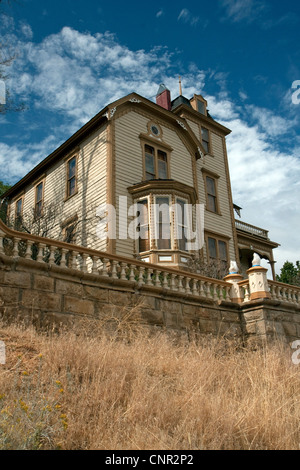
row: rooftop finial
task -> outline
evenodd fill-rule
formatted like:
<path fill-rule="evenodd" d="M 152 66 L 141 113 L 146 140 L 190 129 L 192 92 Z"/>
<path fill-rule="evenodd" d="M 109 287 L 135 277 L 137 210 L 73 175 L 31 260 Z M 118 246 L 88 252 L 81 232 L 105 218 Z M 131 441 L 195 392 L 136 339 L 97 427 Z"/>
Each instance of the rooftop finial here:
<path fill-rule="evenodd" d="M 181 77 L 179 74 L 179 91 L 181 97 L 182 95 L 182 86 L 181 81 Z"/>

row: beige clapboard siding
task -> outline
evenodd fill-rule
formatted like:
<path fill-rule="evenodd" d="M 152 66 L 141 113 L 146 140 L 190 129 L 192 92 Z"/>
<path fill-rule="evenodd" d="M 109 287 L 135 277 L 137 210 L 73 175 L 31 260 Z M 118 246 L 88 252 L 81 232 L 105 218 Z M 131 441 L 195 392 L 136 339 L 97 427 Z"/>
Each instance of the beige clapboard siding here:
<path fill-rule="evenodd" d="M 119 219 L 120 215 L 119 204 L 119 196 L 127 197 L 128 203 L 128 209 L 133 203 L 132 198 L 127 189 L 129 187 L 143 180 L 143 170 L 142 149 L 139 137 L 140 133 L 146 133 L 149 119 L 132 111 L 124 115 L 119 117 L 115 121 L 115 169 L 116 213 L 117 218 L 116 225 L 117 236 L 116 245 L 116 254 L 127 256 L 132 256 L 134 244 L 132 239 L 128 237 L 125 239 L 119 239 Z"/>
<path fill-rule="evenodd" d="M 47 170 L 44 181 L 44 203 L 45 213 L 50 205 L 54 205 L 56 209 L 55 223 L 49 225 L 47 236 L 51 238 L 61 238 L 62 234 L 62 230 L 61 226 L 63 222 L 77 214 L 79 222 L 77 229 L 77 236 L 76 243 L 90 246 L 96 249 L 106 249 L 106 240 L 99 240 L 96 234 L 97 221 L 96 210 L 99 205 L 106 203 L 106 195 L 107 191 L 106 184 L 106 128 L 102 127 L 82 142 L 78 151 L 74 152 L 78 157 L 77 179 L 78 185 L 78 190 L 77 194 L 65 201 L 66 179 L 66 164 L 64 158 L 54 164 Z M 35 188 L 32 184 L 25 187 L 25 192 L 23 212 L 25 217 L 27 213 L 32 217 L 35 201 Z M 12 218 L 14 217 L 14 202 L 10 213 Z"/>
<path fill-rule="evenodd" d="M 194 121 L 191 120 L 185 117 L 186 120 L 189 126 L 195 135 L 197 139 L 199 139 L 201 142 L 200 128 L 199 124 Z"/>
<path fill-rule="evenodd" d="M 205 188 L 203 174 L 201 170 L 203 168 L 219 175 L 218 184 L 218 192 L 220 209 L 221 215 L 215 214 L 205 210 L 205 230 L 214 232 L 226 236 L 230 236 L 229 249 L 230 258 L 235 260 L 236 257 L 235 252 L 234 240 L 232 224 L 231 211 L 229 195 L 230 190 L 226 172 L 225 160 L 226 156 L 224 154 L 222 137 L 212 132 L 211 133 L 212 154 L 215 156 L 205 156 L 204 162 L 197 162 L 197 171 L 200 201 L 205 203 L 206 199 Z"/>
<path fill-rule="evenodd" d="M 128 200 L 128 208 L 133 202 L 131 197 L 126 188 L 143 180 L 143 153 L 139 135 L 142 133 L 147 135 L 147 124 L 153 120 L 151 116 L 147 117 L 140 114 L 134 111 L 131 111 L 126 114 L 115 119 L 115 148 L 116 160 L 115 164 L 116 186 L 116 196 L 127 196 Z M 162 129 L 163 142 L 172 147 L 170 166 L 170 178 L 188 185 L 193 186 L 192 158 L 175 129 L 171 129 L 159 123 Z M 129 238 L 125 240 L 116 239 L 116 253 L 122 255 L 132 255 L 134 244 L 133 240 Z M 119 214 L 118 201 L 116 201 L 117 205 L 117 235 L 119 230 Z"/>

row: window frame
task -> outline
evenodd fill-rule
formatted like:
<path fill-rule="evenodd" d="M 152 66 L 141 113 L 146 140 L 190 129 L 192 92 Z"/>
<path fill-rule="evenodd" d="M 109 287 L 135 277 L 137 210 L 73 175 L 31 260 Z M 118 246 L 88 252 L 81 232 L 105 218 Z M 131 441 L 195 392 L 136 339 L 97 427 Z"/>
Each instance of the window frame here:
<path fill-rule="evenodd" d="M 202 169 L 203 176 L 204 180 L 205 195 L 206 201 L 206 210 L 213 214 L 221 215 L 219 193 L 218 188 L 218 184 L 220 176 L 204 169 Z M 215 194 L 213 195 L 208 192 L 208 189 L 207 178 L 209 178 L 214 181 Z M 209 196 L 211 196 L 215 197 L 215 201 L 216 211 L 213 210 L 209 208 L 210 204 L 209 203 Z"/>
<path fill-rule="evenodd" d="M 15 219 L 17 219 L 17 217 L 22 217 L 23 213 L 24 205 L 24 195 L 17 197 L 15 201 Z M 21 210 L 19 215 L 18 213 L 18 202 L 21 201 Z"/>
<path fill-rule="evenodd" d="M 163 242 L 169 240 L 167 239 L 161 238 L 163 239 L 158 238 L 158 227 L 160 227 L 159 222 L 158 220 L 157 222 L 157 213 L 151 214 L 150 215 L 154 221 L 154 234 L 155 244 L 156 250 L 161 251 L 166 251 L 173 250 L 174 244 L 174 228 L 172 222 L 172 195 L 170 194 L 153 194 L 153 199 L 155 206 L 157 203 L 157 199 L 167 199 L 168 201 L 169 213 L 169 232 L 170 236 L 169 241 L 169 247 L 167 248 L 159 248 L 159 246 L 158 242 L 161 241 Z"/>
<path fill-rule="evenodd" d="M 214 260 L 218 263 L 219 267 L 220 266 L 222 262 L 226 262 L 227 268 L 229 265 L 229 260 L 230 256 L 229 251 L 229 242 L 230 238 L 225 236 L 210 232 L 205 232 L 205 240 L 207 256 L 207 261 Z M 216 251 L 216 258 L 210 256 L 209 247 L 209 239 L 213 239 L 215 241 Z M 226 250 L 226 260 L 220 258 L 220 249 L 219 244 L 220 242 L 225 244 Z"/>
<path fill-rule="evenodd" d="M 137 249 L 139 254 L 144 253 L 148 253 L 151 249 L 151 215 L 149 209 L 150 203 L 151 205 L 150 198 L 147 196 L 140 198 L 136 201 L 134 202 L 138 205 L 144 203 L 145 201 L 147 206 L 148 224 L 143 224 L 143 226 L 148 226 L 148 239 L 141 239 L 140 236 L 137 240 Z M 145 246 L 146 250 L 141 251 L 141 242 L 148 246 Z M 138 228 L 140 228 L 140 224 L 139 223 Z"/>
<path fill-rule="evenodd" d="M 176 212 L 175 225 L 174 229 L 176 232 L 177 237 L 178 235 L 178 226 L 180 225 L 186 229 L 188 230 L 188 226 L 192 227 L 192 220 L 190 220 L 190 214 L 184 210 L 183 215 L 184 217 L 187 216 L 187 220 L 183 220 L 184 224 L 179 224 L 178 217 L 177 207 L 178 201 L 180 201 L 184 203 L 184 205 L 189 203 L 188 199 L 175 195 L 175 202 Z M 176 238 L 177 248 L 180 252 L 181 251 L 189 253 L 190 252 L 187 247 L 187 245 L 189 242 L 185 235 L 185 246 L 184 250 L 180 245 L 181 239 Z"/>
<path fill-rule="evenodd" d="M 39 218 L 43 217 L 44 213 L 44 203 L 45 183 L 45 177 L 34 184 L 35 192 L 35 197 L 34 214 L 35 220 L 39 219 Z M 38 194 L 38 188 L 41 184 L 42 186 L 42 194 L 41 199 L 38 200 L 37 198 Z M 41 208 L 39 213 L 38 214 L 37 207 L 37 206 L 40 202 L 41 204 Z"/>
<path fill-rule="evenodd" d="M 170 167 L 171 153 L 173 149 L 171 147 L 160 140 L 159 141 L 150 135 L 144 134 L 140 134 L 140 141 L 142 149 L 143 169 L 143 178 L 142 176 L 143 181 L 161 180 L 161 181 L 170 179 L 171 175 Z M 153 178 L 147 180 L 146 161 L 146 146 L 152 147 L 154 151 L 154 171 Z M 159 163 L 158 165 L 159 157 L 159 152 L 165 153 L 166 157 L 166 178 L 159 178 Z"/>
<path fill-rule="evenodd" d="M 212 155 L 211 148 L 212 150 L 211 139 L 211 133 L 210 131 L 207 127 L 200 125 L 200 132 L 201 142 L 203 147 L 207 153 L 206 154 Z M 203 130 L 207 131 L 207 134 L 208 140 L 204 140 L 203 137 Z M 204 144 L 204 141 L 207 145 L 207 150 L 206 147 Z"/>
<path fill-rule="evenodd" d="M 78 155 L 76 152 L 76 154 L 72 154 L 72 155 L 67 157 L 65 161 L 66 169 L 65 168 L 66 175 L 65 196 L 64 202 L 65 201 L 67 201 L 78 193 Z M 70 179 L 69 174 L 69 167 L 70 163 L 74 158 L 75 160 L 75 173 Z M 75 180 L 75 187 L 74 192 L 70 195 L 69 186 L 70 181 L 74 178 Z"/>

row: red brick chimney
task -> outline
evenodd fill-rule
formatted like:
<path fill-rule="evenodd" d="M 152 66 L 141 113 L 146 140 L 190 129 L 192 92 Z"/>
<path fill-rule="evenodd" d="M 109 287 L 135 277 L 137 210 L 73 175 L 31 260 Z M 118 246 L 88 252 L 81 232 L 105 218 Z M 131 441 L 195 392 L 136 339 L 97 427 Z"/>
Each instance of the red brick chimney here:
<path fill-rule="evenodd" d="M 164 84 L 161 84 L 157 93 L 156 98 L 156 103 L 160 106 L 168 110 L 169 112 L 171 109 L 171 97 L 170 90 L 168 90 Z"/>

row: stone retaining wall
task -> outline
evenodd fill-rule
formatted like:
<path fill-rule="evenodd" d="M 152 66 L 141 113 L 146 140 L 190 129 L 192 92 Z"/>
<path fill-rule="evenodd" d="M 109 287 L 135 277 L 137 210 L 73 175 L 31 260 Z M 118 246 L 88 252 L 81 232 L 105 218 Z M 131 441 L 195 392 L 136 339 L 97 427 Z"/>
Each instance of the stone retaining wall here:
<path fill-rule="evenodd" d="M 141 285 L 135 281 L 130 282 L 109 277 L 105 278 L 92 274 L 22 258 L 14 258 L 0 254 L 0 314 L 3 318 L 10 319 L 20 318 L 32 322 L 40 327 L 52 325 L 67 325 L 79 318 L 90 318 L 99 319 L 117 315 L 123 309 L 131 309 L 139 310 L 142 323 L 158 327 L 187 331 L 192 329 L 200 333 L 239 338 L 249 341 L 263 341 L 274 338 L 289 342 L 300 338 L 300 306 L 265 298 L 239 303 L 202 299 L 195 295 L 171 292 L 160 287 Z"/>

